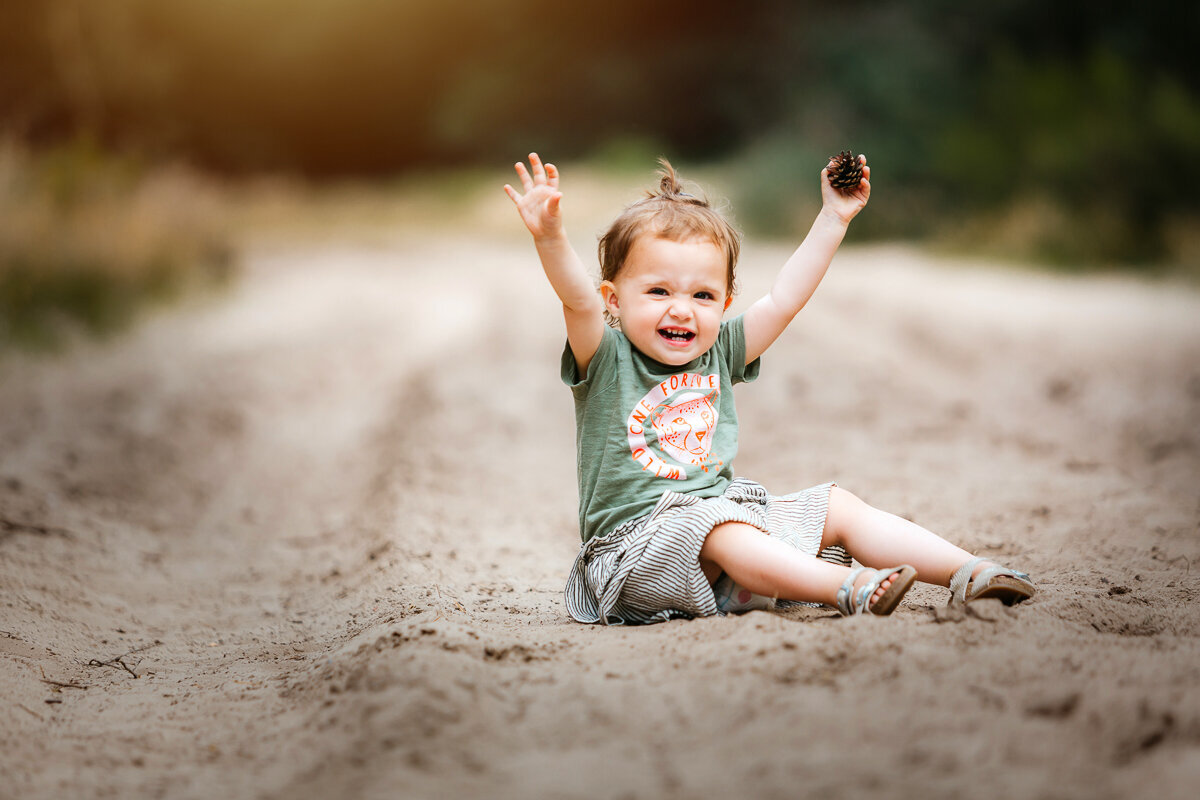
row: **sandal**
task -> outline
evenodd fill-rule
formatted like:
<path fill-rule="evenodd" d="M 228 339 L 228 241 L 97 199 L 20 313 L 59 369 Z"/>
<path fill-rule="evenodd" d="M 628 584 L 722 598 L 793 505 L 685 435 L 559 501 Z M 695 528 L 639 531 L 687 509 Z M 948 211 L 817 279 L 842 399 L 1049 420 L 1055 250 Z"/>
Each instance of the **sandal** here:
<path fill-rule="evenodd" d="M 1001 600 L 1006 605 L 1014 605 L 1030 598 L 1035 594 L 1036 589 L 1028 574 L 1010 569 L 997 564 L 982 570 L 972 578 L 971 574 L 974 567 L 979 563 L 992 560 L 982 557 L 975 557 L 963 564 L 954 574 L 950 582 L 951 604 L 963 604 L 977 599 L 994 598 Z"/>
<path fill-rule="evenodd" d="M 835 606 L 844 617 L 859 614 L 867 611 L 876 615 L 887 615 L 891 613 L 915 581 L 917 573 L 915 568 L 909 565 L 901 565 L 896 567 L 874 570 L 864 567 L 859 567 L 852 570 L 837 592 Z M 872 603 L 870 601 L 880 584 L 891 576 L 892 583 L 879 599 Z M 862 586 L 856 590 L 853 585 L 857 577 L 864 571 L 874 572 L 873 576 Z"/>

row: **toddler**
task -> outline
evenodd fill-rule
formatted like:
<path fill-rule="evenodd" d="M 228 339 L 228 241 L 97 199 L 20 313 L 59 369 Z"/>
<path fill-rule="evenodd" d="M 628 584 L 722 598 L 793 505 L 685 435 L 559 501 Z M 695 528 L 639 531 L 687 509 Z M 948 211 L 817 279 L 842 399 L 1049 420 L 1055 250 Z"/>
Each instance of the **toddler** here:
<path fill-rule="evenodd" d="M 740 234 L 706 200 L 683 191 L 675 172 L 664 159 L 659 190 L 626 208 L 600 240 L 601 281 L 598 293 L 564 232 L 559 170 L 530 153 L 528 166 L 515 164 L 523 191 L 504 186 L 532 236 L 546 275 L 562 303 L 567 336 L 561 372 L 575 399 L 581 548 L 565 587 L 567 610 L 578 622 L 641 623 L 775 607 L 789 602 L 833 605 L 842 614 L 890 614 L 917 578 L 951 588 L 953 603 L 994 596 L 1011 605 L 1031 597 L 1035 590 L 1029 576 L 968 553 L 918 525 L 872 507 L 831 482 L 782 497 L 770 496 L 761 485 L 732 474 L 739 426 L 731 387 L 758 377 L 761 356 L 806 304 L 827 270 L 850 222 L 868 202 L 870 169 L 862 155 L 863 178 L 857 187 L 839 192 L 829 184 L 828 167 L 820 173 L 823 206 L 805 240 L 783 266 L 770 291 L 737 317 L 723 319 L 733 297 Z M 848 554 L 865 566 L 851 569 Z"/>

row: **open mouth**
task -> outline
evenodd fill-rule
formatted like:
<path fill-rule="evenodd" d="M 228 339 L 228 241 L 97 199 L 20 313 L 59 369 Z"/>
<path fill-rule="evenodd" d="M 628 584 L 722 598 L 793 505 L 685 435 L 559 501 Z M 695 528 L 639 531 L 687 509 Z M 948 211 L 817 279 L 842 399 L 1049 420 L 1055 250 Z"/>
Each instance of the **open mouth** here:
<path fill-rule="evenodd" d="M 668 343 L 681 346 L 689 343 L 697 336 L 694 332 L 681 329 L 663 328 L 657 331 L 660 337 L 666 340 Z"/>

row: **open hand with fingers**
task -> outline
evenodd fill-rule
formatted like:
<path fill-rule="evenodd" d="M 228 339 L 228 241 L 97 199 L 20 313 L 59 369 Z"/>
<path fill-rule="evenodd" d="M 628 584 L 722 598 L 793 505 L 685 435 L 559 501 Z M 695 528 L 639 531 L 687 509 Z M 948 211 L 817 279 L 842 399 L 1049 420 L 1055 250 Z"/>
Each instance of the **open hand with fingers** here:
<path fill-rule="evenodd" d="M 562 221 L 560 207 L 562 194 L 559 190 L 559 172 L 553 164 L 543 165 L 537 153 L 531 153 L 529 157 L 530 169 L 520 162 L 514 164 L 525 194 L 520 193 L 507 183 L 503 189 L 513 201 L 527 227 L 536 241 L 559 236 L 562 232 Z"/>
<path fill-rule="evenodd" d="M 579 368 L 584 371 L 599 345 L 606 327 L 600 296 L 588 270 L 572 247 L 564 231 L 560 209 L 559 172 L 553 164 L 543 164 L 537 153 L 529 153 L 529 168 L 520 162 L 515 165 L 523 193 L 506 184 L 503 188 L 515 205 L 530 233 L 547 278 L 562 303 L 568 341 Z"/>

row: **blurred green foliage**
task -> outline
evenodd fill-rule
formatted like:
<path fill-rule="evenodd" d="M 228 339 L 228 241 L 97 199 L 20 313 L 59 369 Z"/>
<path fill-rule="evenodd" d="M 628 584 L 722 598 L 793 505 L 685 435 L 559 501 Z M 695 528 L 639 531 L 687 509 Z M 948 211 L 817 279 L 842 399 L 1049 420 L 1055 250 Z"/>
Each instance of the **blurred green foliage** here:
<path fill-rule="evenodd" d="M 948 0 L 765 0 L 733 6 L 708 0 L 609 1 L 602 7 L 537 0 L 47 0 L 6 4 L 0 10 L 0 124 L 26 141 L 44 143 L 88 136 L 108 147 L 150 155 L 185 156 L 207 167 L 232 172 L 281 170 L 336 177 L 510 162 L 535 148 L 561 162 L 591 155 L 606 164 L 631 164 L 642 151 L 726 165 L 739 217 L 748 229 L 792 234 L 803 219 L 824 157 L 845 147 L 870 155 L 877 191 L 857 236 L 932 236 L 964 246 L 1065 263 L 1185 262 L 1195 258 L 1200 201 L 1190 187 L 1200 176 L 1200 71 L 1193 40 L 1200 27 L 1200 4 L 1147 0 L 1141 2 L 1000 0 L 972 5 Z"/>
<path fill-rule="evenodd" d="M 131 157 L 116 158 L 85 141 L 36 153 L 10 141 L 0 141 L 0 347 L 10 344 L 36 348 L 54 348 L 74 329 L 104 335 L 123 329 L 146 306 L 178 296 L 186 286 L 210 286 L 231 275 L 232 253 L 211 194 L 198 176 L 175 169 L 147 169 Z"/>
<path fill-rule="evenodd" d="M 143 270 L 136 273 L 115 275 L 103 264 L 80 262 L 59 265 L 51 272 L 44 271 L 39 263 L 16 260 L 6 263 L 0 273 L 0 345 L 11 343 L 36 349 L 52 349 L 59 345 L 70 330 L 79 326 L 92 334 L 109 335 L 126 327 L 146 304 L 177 296 L 180 284 L 179 271 L 166 261 L 148 263 Z"/>

